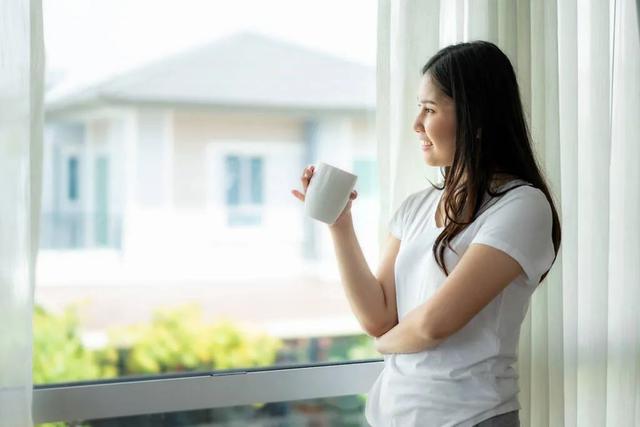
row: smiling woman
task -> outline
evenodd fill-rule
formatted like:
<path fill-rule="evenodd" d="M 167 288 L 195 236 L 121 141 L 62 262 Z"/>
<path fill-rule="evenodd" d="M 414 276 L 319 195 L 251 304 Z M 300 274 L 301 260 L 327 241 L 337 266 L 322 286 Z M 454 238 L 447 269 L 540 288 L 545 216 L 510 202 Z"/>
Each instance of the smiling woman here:
<path fill-rule="evenodd" d="M 394 293 L 385 295 L 386 300 L 397 300 L 397 321 L 383 329 L 376 341 L 376 348 L 385 354 L 385 367 L 370 391 L 366 409 L 367 420 L 374 426 L 392 425 L 421 426 L 426 419 L 433 425 L 483 425 L 490 420 L 508 417 L 509 426 L 518 426 L 517 374 L 513 368 L 520 329 L 531 296 L 554 263 L 560 243 L 560 224 L 553 202 L 533 155 L 513 69 L 507 57 L 493 43 L 473 42 L 449 46 L 436 53 L 423 68 L 418 93 L 420 111 L 412 126 L 425 149 L 425 163 L 444 168 L 445 183 L 442 188 L 435 186 L 410 194 L 388 222 L 395 256 L 384 260 L 394 267 Z"/>
<path fill-rule="evenodd" d="M 640 301 L 639 247 L 640 190 L 637 165 L 640 154 L 640 41 L 636 0 L 508 2 L 420 0 L 234 1 L 185 0 L 181 2 L 46 0 L 43 27 L 39 0 L 2 1 L 0 97 L 0 280 L 0 425 L 25 427 L 35 422 L 120 426 L 136 423 L 197 425 L 256 421 L 356 426 L 425 426 L 477 427 L 526 424 L 638 425 L 637 404 L 640 312 L 629 301 Z M 288 194 L 304 166 L 322 160 L 357 173 L 367 186 L 354 190 L 353 208 L 329 234 L 305 219 L 300 204 Z M 563 206 L 562 220 L 572 226 L 559 264 L 560 224 L 556 206 Z M 87 86 L 74 78 L 97 70 L 105 79 Z M 441 47 L 465 39 L 488 39 L 503 49 L 481 42 Z M 423 177 L 436 178 L 439 172 L 445 180 L 427 187 Z M 420 105 L 417 118 L 410 107 L 416 94 Z M 44 81 L 44 29 L 47 49 L 47 77 Z M 531 142 L 523 109 L 537 138 Z M 522 103 L 513 70 L 518 69 Z M 420 70 L 415 62 L 433 58 Z"/>

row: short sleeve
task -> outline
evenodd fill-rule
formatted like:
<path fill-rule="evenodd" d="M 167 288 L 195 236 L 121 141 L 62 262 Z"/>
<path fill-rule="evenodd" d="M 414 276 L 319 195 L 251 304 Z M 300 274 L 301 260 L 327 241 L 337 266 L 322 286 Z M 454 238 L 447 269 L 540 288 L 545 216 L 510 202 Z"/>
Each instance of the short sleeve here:
<path fill-rule="evenodd" d="M 529 187 L 522 187 L 522 191 L 512 190 L 513 194 L 507 193 L 496 208 L 488 213 L 470 244 L 479 243 L 491 246 L 504 252 L 512 257 L 521 265 L 528 283 L 534 286 L 538 285 L 540 278 L 551 266 L 555 258 L 555 253 L 552 237 L 553 218 L 551 208 L 547 199 L 541 190 Z"/>
<path fill-rule="evenodd" d="M 392 216 L 388 224 L 388 228 L 390 233 L 395 237 L 400 240 L 402 239 L 403 233 L 405 226 L 407 214 L 406 214 L 411 196 L 409 196 L 402 202 L 400 206 L 395 212 Z"/>

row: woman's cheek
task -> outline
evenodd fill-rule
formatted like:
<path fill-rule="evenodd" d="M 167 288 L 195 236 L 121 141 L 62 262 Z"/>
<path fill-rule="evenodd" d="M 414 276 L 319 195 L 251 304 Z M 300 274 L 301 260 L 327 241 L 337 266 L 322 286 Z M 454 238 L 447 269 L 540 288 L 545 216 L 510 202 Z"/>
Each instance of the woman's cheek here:
<path fill-rule="evenodd" d="M 437 142 L 438 138 L 438 136 L 437 127 L 432 123 L 428 121 L 426 121 L 424 126 L 426 135 L 427 135 L 431 142 Z"/>

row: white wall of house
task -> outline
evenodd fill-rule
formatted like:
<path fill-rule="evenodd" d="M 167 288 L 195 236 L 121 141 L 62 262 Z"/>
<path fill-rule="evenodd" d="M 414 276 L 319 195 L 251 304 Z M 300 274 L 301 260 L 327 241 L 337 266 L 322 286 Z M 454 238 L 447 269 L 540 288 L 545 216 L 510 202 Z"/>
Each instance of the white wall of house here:
<path fill-rule="evenodd" d="M 234 277 L 243 272 L 257 275 L 284 274 L 283 267 L 299 260 L 302 231 L 301 204 L 289 194 L 289 187 L 295 185 L 302 166 L 303 140 L 299 121 L 286 116 L 225 114 L 201 112 L 180 112 L 175 115 L 173 128 L 175 145 L 174 168 L 174 212 L 180 219 L 181 225 L 172 238 L 179 246 L 197 243 L 199 251 L 206 258 L 200 261 L 210 269 L 213 263 L 218 275 Z M 229 226 L 226 194 L 225 157 L 229 155 L 260 157 L 262 161 L 262 188 L 263 200 L 260 225 Z"/>
<path fill-rule="evenodd" d="M 236 277 L 243 274 L 261 276 L 306 273 L 314 267 L 322 274 L 337 277 L 338 271 L 327 225 L 305 217 L 303 205 L 290 194 L 291 187 L 301 189 L 300 174 L 305 165 L 304 118 L 283 115 L 226 113 L 164 108 L 123 107 L 119 109 L 99 110 L 75 119 L 85 126 L 84 141 L 69 143 L 61 141 L 46 145 L 45 150 L 56 150 L 55 146 L 66 146 L 65 150 L 77 150 L 82 159 L 80 211 L 87 212 L 85 244 L 89 246 L 97 240 L 95 218 L 97 204 L 106 205 L 111 216 L 121 218 L 122 243 L 118 253 L 119 261 L 143 275 L 202 277 L 215 272 L 217 277 Z M 315 136 L 315 163 L 323 161 L 353 172 L 353 159 L 375 160 L 374 128 L 367 119 L 328 115 L 316 119 Z M 227 217 L 225 159 L 229 154 L 262 158 L 262 215 L 260 225 L 229 226 Z M 377 261 L 377 220 L 375 200 L 362 196 L 353 205 L 355 224 L 366 258 L 374 265 Z M 108 157 L 108 196 L 100 200 L 96 190 L 96 161 L 101 157 Z M 313 230 L 317 262 L 302 258 L 302 244 L 309 227 Z M 42 206 L 55 209 L 55 201 L 48 195 Z M 58 176 L 46 185 L 55 186 L 54 181 L 64 179 Z M 49 174 L 53 165 L 45 165 L 45 174 Z M 47 130 L 47 138 L 53 138 L 55 133 Z M 110 232 L 114 233 L 115 222 L 111 221 Z"/>
<path fill-rule="evenodd" d="M 171 230 L 175 225 L 171 215 L 172 206 L 174 138 L 171 126 L 173 114 L 172 109 L 136 108 L 131 110 L 127 116 L 122 150 L 124 158 L 125 198 L 122 254 L 125 262 L 131 264 L 153 264 L 170 256 L 172 248 L 164 242 L 165 230 Z"/>

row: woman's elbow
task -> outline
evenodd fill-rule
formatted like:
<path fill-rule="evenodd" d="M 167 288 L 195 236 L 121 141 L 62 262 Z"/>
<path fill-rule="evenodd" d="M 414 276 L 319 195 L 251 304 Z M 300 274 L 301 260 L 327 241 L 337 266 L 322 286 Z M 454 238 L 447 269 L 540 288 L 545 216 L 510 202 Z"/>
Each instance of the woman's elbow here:
<path fill-rule="evenodd" d="M 369 325 L 362 325 L 365 332 L 370 336 L 374 338 L 377 338 L 383 335 L 393 328 L 398 322 L 396 318 L 395 320 L 383 324 Z"/>

